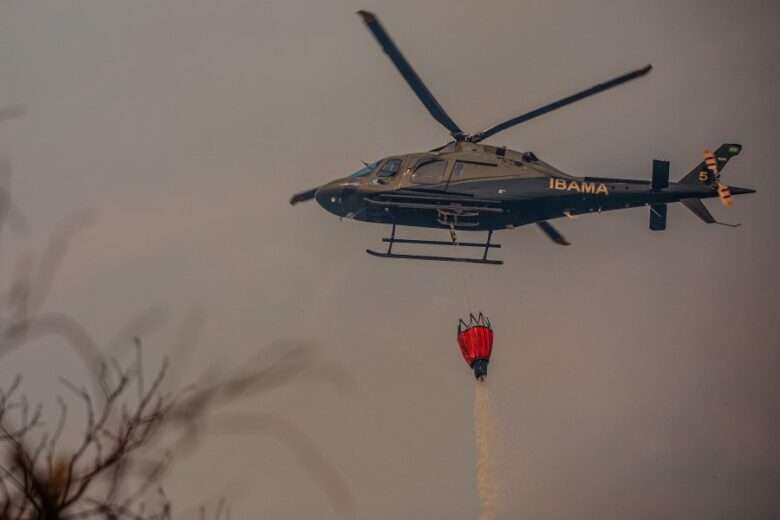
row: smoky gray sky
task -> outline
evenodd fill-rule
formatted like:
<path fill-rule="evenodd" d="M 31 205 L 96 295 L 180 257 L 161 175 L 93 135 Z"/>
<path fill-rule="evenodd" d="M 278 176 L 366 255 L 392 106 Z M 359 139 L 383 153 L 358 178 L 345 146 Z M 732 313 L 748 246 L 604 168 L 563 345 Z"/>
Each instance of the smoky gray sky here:
<path fill-rule="evenodd" d="M 33 239 L 13 245 L 37 245 L 73 210 L 96 208 L 96 221 L 73 241 L 46 307 L 73 313 L 102 343 L 145 308 L 163 306 L 172 317 L 168 325 L 145 338 L 153 357 L 164 354 L 190 309 L 199 307 L 208 319 L 190 370 L 235 366 L 278 338 L 306 340 L 316 345 L 321 358 L 339 362 L 355 377 L 356 391 L 346 396 L 315 384 L 282 388 L 242 404 L 244 409 L 280 412 L 307 432 L 350 484 L 359 518 L 474 518 L 477 512 L 471 408 L 473 377 L 460 357 L 454 337 L 457 319 L 473 309 L 487 312 L 497 332 L 489 379 L 500 425 L 499 470 L 504 495 L 498 518 L 766 518 L 780 511 L 779 337 L 778 143 L 780 138 L 780 10 L 776 2 L 436 1 L 51 1 L 17 2 L 0 0 L 0 108 L 25 104 L 26 115 L 0 124 L 0 155 L 12 161 L 15 202 L 29 218 Z M 531 227 L 500 233 L 502 268 L 383 261 L 364 254 L 387 230 L 379 226 L 340 221 L 314 204 L 289 207 L 289 195 L 358 169 L 361 161 L 438 146 L 449 137 L 425 111 L 355 15 L 356 9 L 374 10 L 428 86 L 461 127 L 471 132 L 650 62 L 655 70 L 640 80 L 502 133 L 489 142 L 529 151 L 570 174 L 649 179 L 652 158 L 669 160 L 675 180 L 700 162 L 703 148 L 738 141 L 745 149 L 725 170 L 724 182 L 758 189 L 757 195 L 738 197 L 732 210 L 708 204 L 719 219 L 744 224 L 738 229 L 704 225 L 679 205 L 670 208 L 667 232 L 649 232 L 646 208 L 557 222 L 573 246 L 557 247 Z M 336 518 L 327 498 L 289 451 L 268 436 L 216 436 L 167 479 L 171 498 L 179 509 L 229 489 L 234 517 Z M 22 371 L 30 394 L 49 400 L 61 373 L 75 378 L 81 369 L 64 347 L 41 343 L 2 359 L 0 380 Z M 5 243 L 2 276 L 12 272 Z"/>

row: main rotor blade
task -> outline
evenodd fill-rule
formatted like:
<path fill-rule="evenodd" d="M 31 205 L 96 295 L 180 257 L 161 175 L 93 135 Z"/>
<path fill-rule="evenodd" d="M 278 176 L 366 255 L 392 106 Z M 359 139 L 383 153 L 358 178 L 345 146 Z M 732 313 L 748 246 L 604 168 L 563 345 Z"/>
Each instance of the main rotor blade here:
<path fill-rule="evenodd" d="M 450 141 L 442 145 L 432 149 L 428 150 L 431 153 L 439 152 L 440 151 L 457 141 Z"/>
<path fill-rule="evenodd" d="M 473 142 L 479 142 L 502 131 L 522 123 L 583 99 L 645 75 L 652 69 L 652 65 L 648 65 L 640 69 L 628 73 L 608 81 L 601 83 L 582 91 L 534 110 L 501 123 L 481 132 L 474 134 L 470 140 Z"/>
<path fill-rule="evenodd" d="M 537 222 L 537 225 L 542 232 L 551 240 L 555 243 L 561 245 L 566 246 L 571 245 L 560 232 L 547 221 Z"/>
<path fill-rule="evenodd" d="M 420 100 L 425 106 L 431 115 L 442 125 L 449 130 L 453 137 L 464 135 L 462 131 L 458 126 L 449 116 L 401 53 L 374 14 L 367 11 L 362 10 L 357 12 L 383 49 Z"/>
<path fill-rule="evenodd" d="M 297 193 L 292 196 L 290 200 L 290 205 L 294 205 L 298 203 L 308 201 L 314 198 L 318 189 L 319 188 L 315 188 L 306 191 Z"/>

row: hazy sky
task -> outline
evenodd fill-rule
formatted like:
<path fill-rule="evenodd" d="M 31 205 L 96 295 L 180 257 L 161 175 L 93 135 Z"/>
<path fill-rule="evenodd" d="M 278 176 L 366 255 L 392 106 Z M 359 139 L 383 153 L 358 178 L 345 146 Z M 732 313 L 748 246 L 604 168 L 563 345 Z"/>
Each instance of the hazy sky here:
<path fill-rule="evenodd" d="M 208 318 L 191 373 L 216 363 L 230 368 L 278 338 L 299 338 L 316 344 L 320 357 L 342 363 L 355 377 L 356 390 L 347 396 L 313 385 L 283 388 L 244 404 L 244 410 L 280 411 L 311 435 L 349 483 L 360 518 L 475 518 L 477 507 L 471 415 L 473 377 L 460 357 L 454 335 L 458 318 L 473 309 L 487 312 L 497 332 L 489 379 L 502 428 L 499 467 L 505 495 L 500 518 L 765 518 L 780 510 L 780 324 L 780 235 L 778 225 L 780 114 L 780 9 L 777 2 L 505 1 L 210 1 L 0 0 L 0 108 L 24 103 L 26 116 L 0 124 L 0 156 L 12 160 L 15 201 L 28 217 L 37 245 L 71 212 L 95 207 L 98 220 L 74 240 L 47 308 L 69 311 L 104 343 L 133 316 L 155 304 L 170 310 L 171 323 L 145 340 L 153 352 L 164 353 L 189 310 L 198 306 Z M 415 98 L 354 13 L 361 8 L 374 11 L 453 119 L 470 132 L 651 62 L 650 76 L 500 134 L 489 142 L 529 151 L 571 174 L 650 179 L 652 158 L 670 160 L 674 180 L 700 162 L 703 148 L 738 141 L 745 149 L 725 170 L 724 182 L 758 189 L 757 195 L 736 198 L 733 210 L 708 203 L 717 218 L 744 224 L 738 229 L 704 225 L 680 205 L 670 207 L 667 232 L 650 232 L 646 208 L 557 222 L 573 246 L 557 247 L 531 227 L 498 234 L 504 267 L 385 261 L 365 255 L 387 229 L 339 220 L 313 204 L 289 207 L 289 195 L 358 169 L 361 161 L 440 145 L 449 137 Z M 325 496 L 290 453 L 267 436 L 215 437 L 173 474 L 167 483 L 176 506 L 192 505 L 238 480 L 244 493 L 231 496 L 234 518 L 336 518 Z M 66 350 L 42 343 L 2 360 L 0 383 L 21 370 L 30 393 L 47 400 L 55 389 L 54 376 L 81 370 Z"/>

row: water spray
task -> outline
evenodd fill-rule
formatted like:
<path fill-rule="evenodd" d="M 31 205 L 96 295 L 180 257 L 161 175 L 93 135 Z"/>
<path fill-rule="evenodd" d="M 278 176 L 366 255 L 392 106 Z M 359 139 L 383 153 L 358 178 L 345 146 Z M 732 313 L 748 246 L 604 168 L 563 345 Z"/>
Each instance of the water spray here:
<path fill-rule="evenodd" d="M 474 398 L 474 428 L 476 455 L 476 480 L 480 503 L 480 520 L 493 520 L 496 513 L 498 497 L 498 487 L 495 468 L 495 456 L 496 424 L 490 392 L 490 388 L 485 381 L 493 344 L 493 331 L 490 321 L 480 312 L 477 316 L 469 314 L 469 321 L 459 320 L 457 337 L 461 352 L 466 362 L 472 369 L 477 380 Z"/>

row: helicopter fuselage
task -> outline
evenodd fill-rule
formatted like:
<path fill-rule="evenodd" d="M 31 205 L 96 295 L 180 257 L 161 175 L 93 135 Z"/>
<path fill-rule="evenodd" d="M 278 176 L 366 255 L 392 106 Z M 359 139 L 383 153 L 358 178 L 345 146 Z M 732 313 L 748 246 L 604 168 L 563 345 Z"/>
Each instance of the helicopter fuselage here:
<path fill-rule="evenodd" d="M 316 199 L 323 208 L 336 215 L 360 221 L 422 227 L 480 231 L 505 229 L 565 217 L 572 217 L 583 214 L 674 202 L 687 198 L 718 197 L 717 189 L 712 185 L 671 183 L 662 190 L 654 189 L 650 181 L 627 179 L 571 176 L 538 159 L 534 154 L 472 143 L 454 143 L 437 153 L 418 153 L 388 157 L 366 167 L 357 175 L 336 180 L 317 189 Z"/>

